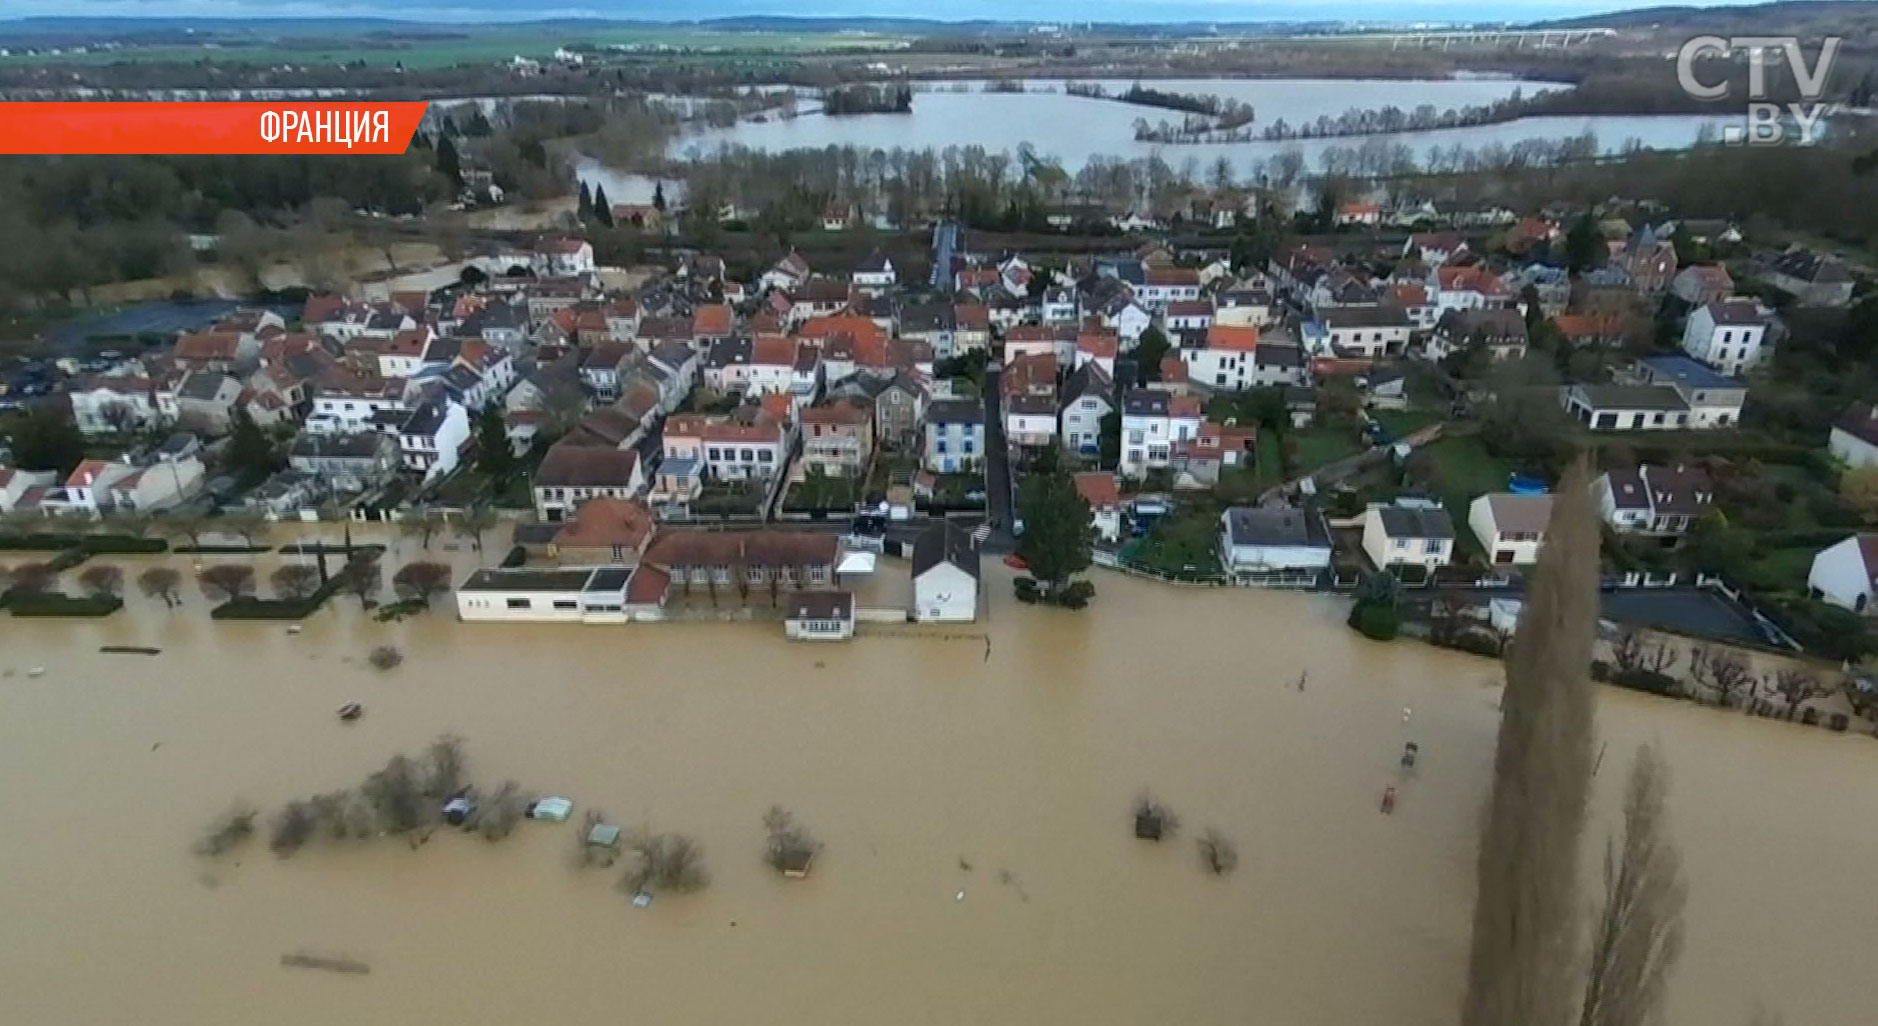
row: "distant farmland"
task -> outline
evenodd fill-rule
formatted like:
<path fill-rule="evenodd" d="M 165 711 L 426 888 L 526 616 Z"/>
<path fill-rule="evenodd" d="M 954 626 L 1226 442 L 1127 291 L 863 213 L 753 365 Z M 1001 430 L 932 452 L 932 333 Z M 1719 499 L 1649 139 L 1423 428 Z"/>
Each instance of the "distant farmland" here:
<path fill-rule="evenodd" d="M 629 48 L 623 53 L 647 55 L 674 50 L 696 55 L 888 50 L 904 44 L 904 37 L 858 32 L 785 32 L 721 31 L 655 26 L 579 27 L 575 26 L 470 28 L 436 36 L 371 34 L 352 37 L 226 39 L 189 45 L 171 43 L 140 45 L 130 41 L 110 50 L 21 53 L 17 43 L 10 54 L 0 58 L 0 66 L 207 62 L 226 65 L 341 65 L 359 62 L 372 66 L 428 70 L 464 64 L 486 64 L 518 56 L 545 60 L 561 47 L 590 52 L 611 47 Z"/>

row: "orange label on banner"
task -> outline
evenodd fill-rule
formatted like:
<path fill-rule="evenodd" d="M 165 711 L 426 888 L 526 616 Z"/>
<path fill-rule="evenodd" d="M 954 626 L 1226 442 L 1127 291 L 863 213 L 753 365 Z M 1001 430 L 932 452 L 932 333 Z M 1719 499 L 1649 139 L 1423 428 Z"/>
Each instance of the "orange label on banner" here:
<path fill-rule="evenodd" d="M 398 154 L 406 151 L 429 104 L 418 102 L 97 102 L 0 103 L 0 154 Z"/>

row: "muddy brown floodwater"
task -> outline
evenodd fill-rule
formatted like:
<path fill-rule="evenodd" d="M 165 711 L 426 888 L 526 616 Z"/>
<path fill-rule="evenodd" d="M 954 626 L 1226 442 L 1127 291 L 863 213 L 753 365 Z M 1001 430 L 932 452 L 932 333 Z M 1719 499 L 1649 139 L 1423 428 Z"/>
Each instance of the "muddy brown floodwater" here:
<path fill-rule="evenodd" d="M 775 625 L 466 626 L 442 614 L 386 627 L 343 600 L 291 636 L 278 625 L 212 624 L 198 596 L 176 614 L 143 601 L 103 623 L 0 621 L 0 788 L 0 1022 L 27 1024 L 569 1022 L 629 1015 L 644 1022 L 1238 1024 L 1447 1026 L 1457 1016 L 1467 948 L 1475 839 L 1497 727 L 1495 664 L 1409 642 L 1373 645 L 1344 628 L 1333 600 L 1247 591 L 1177 591 L 1105 574 L 1094 607 L 1078 614 L 1016 606 L 1003 568 L 988 567 L 990 658 L 983 641 L 880 638 L 823 646 L 785 643 Z M 1670 988 L 1672 1024 L 1745 1026 L 1758 1005 L 1810 1026 L 1869 1022 L 1878 994 L 1869 888 L 1878 842 L 1878 742 L 1604 689 L 1597 713 L 1607 743 L 1588 858 L 1610 824 L 1631 748 L 1659 740 L 1675 772 L 1670 805 L 1691 881 L 1687 952 Z M 693 834 L 705 847 L 713 886 L 636 911 L 615 888 L 618 872 L 574 869 L 574 826 L 528 823 L 499 845 L 451 832 L 413 851 L 402 841 L 320 843 L 283 862 L 254 842 L 233 860 L 206 863 L 188 852 L 201 827 L 238 797 L 270 810 L 288 798 L 351 785 L 394 752 L 414 752 L 444 731 L 464 736 L 479 780 L 514 779 L 627 822 Z M 782 881 L 761 862 L 763 810 L 780 801 L 827 844 L 807 881 Z M 1185 833 L 1159 847 L 1132 839 L 1129 806 L 1145 786 L 1176 810 Z M 1201 872 L 1192 838 L 1211 825 L 1238 841 L 1240 870 L 1223 880 Z M 281 969 L 279 955 L 306 949 L 370 962 L 367 977 Z M 402 668 L 379 675 L 363 656 L 389 640 L 408 653 Z M 1411 738 L 1423 751 L 1415 776 L 1398 780 L 1397 756 Z M 156 657 L 99 654 L 99 644 L 160 644 Z M 1379 792 L 1394 781 L 1402 798 L 1393 816 L 1378 813 Z M 357 699 L 363 720 L 341 726 L 333 709 Z"/>

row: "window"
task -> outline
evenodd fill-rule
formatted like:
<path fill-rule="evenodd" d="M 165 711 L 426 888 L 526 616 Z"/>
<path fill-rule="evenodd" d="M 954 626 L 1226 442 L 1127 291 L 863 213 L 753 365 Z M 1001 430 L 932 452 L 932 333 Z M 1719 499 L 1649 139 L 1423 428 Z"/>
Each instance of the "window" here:
<path fill-rule="evenodd" d="M 746 448 L 741 450 L 741 458 L 743 462 L 755 462 L 754 450 Z"/>
<path fill-rule="evenodd" d="M 1084 410 L 1094 410 L 1097 405 L 1097 400 L 1091 398 L 1087 398 L 1080 401 L 1079 407 Z"/>
<path fill-rule="evenodd" d="M 578 603 L 573 600 L 553 600 L 553 608 L 556 610 L 574 610 L 578 608 Z"/>
<path fill-rule="evenodd" d="M 971 439 L 967 439 L 963 441 L 961 450 L 962 454 L 971 455 L 974 451 L 973 443 Z"/>
<path fill-rule="evenodd" d="M 531 600 L 524 598 L 509 598 L 506 603 L 508 609 L 528 609 L 532 608 Z"/>
<path fill-rule="evenodd" d="M 1398 550 L 1404 550 L 1408 548 L 1408 540 L 1403 538 L 1394 538 L 1392 541 L 1392 547 Z"/>
<path fill-rule="evenodd" d="M 717 461 L 721 459 L 721 456 L 719 448 L 713 446 L 708 448 L 708 459 L 712 461 Z"/>
<path fill-rule="evenodd" d="M 810 568 L 808 576 L 810 581 L 817 584 L 825 582 L 827 575 L 827 568 L 823 565 Z"/>
<path fill-rule="evenodd" d="M 758 452 L 758 461 L 764 463 L 769 463 L 773 461 L 773 451 L 766 449 Z"/>
<path fill-rule="evenodd" d="M 752 566 L 746 569 L 746 580 L 750 583 L 755 584 L 759 584 L 765 581 L 767 574 L 765 568 L 758 566 Z"/>
<path fill-rule="evenodd" d="M 1143 432 L 1139 430 L 1130 430 L 1128 441 L 1133 444 L 1140 444 L 1144 441 Z"/>
<path fill-rule="evenodd" d="M 934 450 L 936 454 L 942 455 L 947 452 L 946 441 L 942 438 L 935 440 Z"/>

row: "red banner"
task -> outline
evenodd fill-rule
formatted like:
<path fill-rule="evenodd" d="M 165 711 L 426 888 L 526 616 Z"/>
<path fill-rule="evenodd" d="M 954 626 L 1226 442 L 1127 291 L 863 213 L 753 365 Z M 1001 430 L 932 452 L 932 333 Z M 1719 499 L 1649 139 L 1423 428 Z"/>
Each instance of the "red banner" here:
<path fill-rule="evenodd" d="M 406 151 L 429 104 L 418 102 L 86 102 L 0 103 L 0 154 L 398 154 Z"/>

